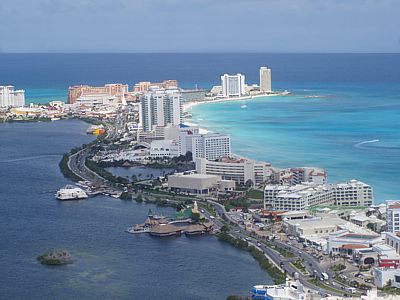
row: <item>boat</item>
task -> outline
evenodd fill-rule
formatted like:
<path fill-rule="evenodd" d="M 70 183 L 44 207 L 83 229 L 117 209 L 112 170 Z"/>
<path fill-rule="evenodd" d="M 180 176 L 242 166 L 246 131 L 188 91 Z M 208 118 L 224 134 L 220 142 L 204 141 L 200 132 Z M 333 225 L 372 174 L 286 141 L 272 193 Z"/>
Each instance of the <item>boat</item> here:
<path fill-rule="evenodd" d="M 247 108 L 247 105 L 243 104 L 245 105 L 241 105 L 241 108 Z"/>
<path fill-rule="evenodd" d="M 52 116 L 51 121 L 57 121 L 62 119 L 57 117 L 53 117 Z"/>
<path fill-rule="evenodd" d="M 56 194 L 56 198 L 59 200 L 75 200 L 88 198 L 88 196 L 85 191 L 78 187 L 70 185 L 68 185 L 60 189 Z"/>
<path fill-rule="evenodd" d="M 133 234 L 144 233 L 150 232 L 150 228 L 149 227 L 145 227 L 138 225 L 134 225 L 136 226 L 131 227 L 126 230 L 126 232 Z"/>

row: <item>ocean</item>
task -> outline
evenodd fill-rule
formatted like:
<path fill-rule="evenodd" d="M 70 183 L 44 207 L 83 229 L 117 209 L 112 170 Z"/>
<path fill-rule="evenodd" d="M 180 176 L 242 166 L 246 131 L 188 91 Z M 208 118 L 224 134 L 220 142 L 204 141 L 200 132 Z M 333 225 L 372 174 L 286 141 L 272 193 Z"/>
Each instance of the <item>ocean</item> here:
<path fill-rule="evenodd" d="M 156 213 L 172 216 L 176 210 L 169 208 L 164 208 L 102 196 L 97 196 L 86 200 L 61 202 L 56 200 L 54 195 L 58 189 L 71 182 L 60 174 L 58 165 L 63 153 L 80 144 L 89 142 L 94 138 L 85 133 L 88 124 L 73 120 L 46 123 L 20 123 L 0 124 L 0 248 L 1 268 L 0 299 L 211 299 L 223 299 L 232 294 L 247 295 L 254 284 L 273 283 L 270 278 L 247 252 L 235 248 L 210 235 L 187 237 L 157 238 L 144 234 L 133 235 L 124 232 L 126 228 L 145 221 L 149 209 Z M 35 258 L 48 250 L 66 248 L 74 258 L 74 264 L 55 267 L 41 265 Z"/>
<path fill-rule="evenodd" d="M 346 181 L 353 178 L 361 180 L 373 186 L 377 203 L 400 197 L 397 187 L 399 183 L 398 176 L 400 168 L 400 54 L 230 54 L 0 54 L 0 84 L 10 84 L 26 89 L 27 102 L 42 103 L 57 99 L 66 100 L 68 86 L 78 84 L 101 85 L 114 82 L 128 83 L 131 87 L 137 81 L 161 81 L 165 79 L 177 79 L 184 88 L 204 87 L 209 88 L 220 83 L 220 75 L 227 73 L 243 73 L 247 83 L 258 83 L 258 70 L 260 66 L 272 67 L 273 90 L 290 90 L 294 95 L 287 97 L 271 97 L 247 101 L 201 105 L 193 108 L 194 116 L 193 121 L 212 130 L 232 134 L 233 152 L 252 158 L 267 161 L 278 167 L 306 166 L 317 166 L 327 169 L 330 182 Z M 239 108 L 245 102 L 248 109 Z M 309 96 L 322 96 L 319 98 L 306 98 Z"/>
<path fill-rule="evenodd" d="M 269 97 L 237 102 L 198 105 L 193 108 L 193 121 L 210 129 L 231 134 L 233 151 L 244 156 L 267 161 L 278 167 L 306 166 L 319 166 L 327 169 L 330 183 L 356 178 L 374 186 L 376 202 L 399 197 L 397 176 L 400 172 L 400 54 L 44 54 L 0 54 L 0 85 L 11 84 L 26 91 L 27 102 L 42 103 L 57 99 L 65 100 L 68 86 L 78 84 L 100 85 L 115 82 L 133 84 L 138 81 L 161 81 L 165 79 L 177 79 L 184 88 L 207 87 L 219 84 L 222 73 L 239 73 L 246 74 L 246 83 L 257 83 L 259 66 L 272 67 L 273 89 L 291 90 L 294 95 L 286 97 Z M 54 200 L 54 192 L 69 181 L 61 176 L 57 165 L 63 153 L 76 146 L 90 141 L 84 132 L 87 125 L 76 120 L 50 123 L 0 124 L 0 227 L 2 275 L 0 294 L 5 298 L 108 298 L 223 299 L 230 294 L 245 293 L 255 284 L 272 282 L 248 254 L 221 243 L 211 236 L 160 240 L 145 236 L 129 236 L 122 231 L 133 223 L 142 222 L 150 206 L 124 202 L 107 197 L 98 197 L 81 202 L 61 203 Z M 42 267 L 34 258 L 49 248 L 67 247 L 76 258 L 76 264 L 60 268 Z"/>

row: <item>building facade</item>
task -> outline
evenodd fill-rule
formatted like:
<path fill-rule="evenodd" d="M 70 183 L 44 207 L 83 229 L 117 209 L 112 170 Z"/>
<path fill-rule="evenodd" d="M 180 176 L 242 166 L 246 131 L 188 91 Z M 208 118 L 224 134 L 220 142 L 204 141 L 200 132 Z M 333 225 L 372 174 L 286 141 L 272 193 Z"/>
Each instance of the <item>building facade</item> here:
<path fill-rule="evenodd" d="M 299 184 L 305 182 L 310 182 L 318 184 L 327 184 L 327 173 L 324 169 L 313 167 L 301 167 L 299 168 L 291 168 L 280 170 L 279 175 L 279 183 L 282 184 L 294 185 Z"/>
<path fill-rule="evenodd" d="M 128 84 L 122 84 L 118 83 L 116 84 L 107 84 L 101 87 L 97 87 L 86 85 L 81 85 L 73 86 L 69 87 L 68 92 L 68 104 L 72 104 L 76 102 L 78 98 L 87 96 L 102 95 L 106 95 L 116 97 L 120 102 L 128 93 Z"/>
<path fill-rule="evenodd" d="M 325 205 L 334 204 L 334 200 L 332 196 L 332 189 L 327 185 L 320 185 L 312 183 L 304 183 L 291 186 L 289 185 L 266 185 L 264 192 L 264 200 L 265 206 L 277 210 L 291 211 L 296 210 L 303 210 L 311 206 L 318 205 Z"/>
<path fill-rule="evenodd" d="M 223 157 L 228 157 L 231 155 L 231 151 L 230 136 L 222 134 L 214 133 L 208 133 L 206 134 L 192 135 L 192 156 L 194 161 L 197 158 L 204 158 L 208 160 L 214 160 Z"/>
<path fill-rule="evenodd" d="M 181 123 L 182 111 L 181 95 L 178 91 L 173 91 L 157 90 L 159 91 L 145 93 L 141 98 L 141 105 L 140 114 L 141 124 L 144 132 L 148 132 L 153 130 L 155 126 L 178 125 Z"/>
<path fill-rule="evenodd" d="M 400 232 L 400 200 L 390 200 L 386 201 L 387 206 L 386 211 L 387 231 L 393 233 Z"/>
<path fill-rule="evenodd" d="M 255 184 L 259 184 L 263 183 L 270 178 L 272 172 L 271 165 L 267 163 L 243 159 L 233 159 L 228 157 L 224 157 L 213 161 L 202 158 L 196 158 L 196 169 L 197 173 L 202 174 L 217 175 L 222 177 L 223 179 L 235 181 L 238 184 L 244 184 L 250 180 Z"/>
<path fill-rule="evenodd" d="M 222 92 L 223 96 L 228 98 L 233 97 L 239 97 L 245 94 L 245 76 L 241 74 L 232 75 L 224 74 L 221 78 Z"/>
<path fill-rule="evenodd" d="M 139 82 L 134 85 L 133 90 L 135 92 L 147 92 L 153 89 L 167 89 L 178 88 L 178 81 L 176 80 L 164 80 L 163 82 L 157 83 L 148 82 L 148 81 L 143 82 Z"/>
<path fill-rule="evenodd" d="M 360 181 L 355 180 L 351 180 L 345 183 L 341 183 L 333 185 L 333 189 L 335 200 L 336 205 L 343 206 L 370 206 L 374 204 L 373 190 L 372 187 Z"/>
<path fill-rule="evenodd" d="M 278 210 L 302 210 L 315 205 L 333 205 L 354 207 L 355 206 L 369 206 L 373 204 L 372 188 L 368 185 L 359 181 L 353 180 L 347 183 L 331 184 L 321 184 L 310 182 L 304 182 L 300 184 L 292 185 L 266 185 L 264 192 L 264 200 L 265 206 Z"/>
<path fill-rule="evenodd" d="M 272 90 L 272 80 L 271 69 L 270 69 L 266 67 L 260 67 L 260 92 L 265 92 L 263 93 L 271 92 Z"/>
<path fill-rule="evenodd" d="M 0 107 L 17 107 L 24 106 L 25 104 L 25 91 L 23 90 L 14 90 L 14 86 L 0 86 Z"/>

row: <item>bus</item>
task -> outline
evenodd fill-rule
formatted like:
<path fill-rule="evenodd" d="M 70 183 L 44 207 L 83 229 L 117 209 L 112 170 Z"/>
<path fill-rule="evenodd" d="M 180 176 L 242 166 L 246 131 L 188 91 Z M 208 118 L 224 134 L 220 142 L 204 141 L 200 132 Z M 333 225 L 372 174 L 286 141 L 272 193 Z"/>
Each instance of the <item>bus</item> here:
<path fill-rule="evenodd" d="M 329 280 L 329 277 L 327 273 L 321 273 L 322 277 L 325 281 Z"/>

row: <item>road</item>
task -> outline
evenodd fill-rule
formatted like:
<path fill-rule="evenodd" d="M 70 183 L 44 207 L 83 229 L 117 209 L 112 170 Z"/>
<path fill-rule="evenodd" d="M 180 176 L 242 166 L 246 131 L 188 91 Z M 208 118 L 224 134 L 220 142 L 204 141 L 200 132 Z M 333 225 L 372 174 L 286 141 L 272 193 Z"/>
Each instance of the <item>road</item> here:
<path fill-rule="evenodd" d="M 73 154 L 69 157 L 68 164 L 69 169 L 76 175 L 80 177 L 84 180 L 89 181 L 95 185 L 108 185 L 108 181 L 99 175 L 88 168 L 85 163 L 88 155 L 90 151 L 91 145 Z M 127 118 L 125 111 L 121 107 L 118 111 L 116 119 L 114 124 L 106 123 L 106 135 L 105 139 L 112 141 L 118 138 L 123 131 Z"/>
<path fill-rule="evenodd" d="M 322 294 L 327 294 L 341 296 L 349 293 L 344 290 L 344 287 L 335 282 L 334 287 L 332 278 L 333 272 L 328 269 L 321 266 L 318 260 L 311 255 L 301 249 L 296 247 L 293 245 L 289 245 L 276 239 L 268 241 L 269 243 L 275 246 L 289 251 L 294 254 L 294 258 L 286 258 L 276 251 L 264 244 L 264 242 L 261 237 L 257 238 L 251 237 L 245 228 L 227 214 L 224 206 L 208 198 L 207 203 L 212 204 L 219 216 L 224 216 L 232 224 L 229 234 L 236 238 L 244 239 L 256 246 L 263 251 L 272 262 L 291 277 L 293 277 L 294 272 L 299 274 L 299 281 L 306 287 L 318 291 Z M 291 263 L 299 258 L 304 259 L 303 263 L 308 270 L 317 277 L 318 281 L 324 272 L 329 274 L 329 285 L 338 290 L 337 292 L 320 287 L 315 285 L 308 280 L 315 278 L 300 273 Z M 222 223 L 218 218 L 214 219 L 214 223 L 219 222 L 222 228 Z M 209 217 L 209 212 L 204 214 Z"/>

